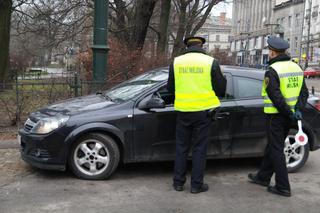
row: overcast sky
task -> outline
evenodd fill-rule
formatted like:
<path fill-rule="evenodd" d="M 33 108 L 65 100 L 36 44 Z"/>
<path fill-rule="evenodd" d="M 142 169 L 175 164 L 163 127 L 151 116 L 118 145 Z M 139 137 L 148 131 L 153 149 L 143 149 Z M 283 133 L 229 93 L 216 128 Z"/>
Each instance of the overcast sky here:
<path fill-rule="evenodd" d="M 224 3 L 222 2 L 218 4 L 219 5 L 214 6 L 212 12 L 213 10 L 213 15 L 215 16 L 219 16 L 220 14 L 220 12 L 226 12 L 228 18 L 232 18 L 232 3 Z"/>

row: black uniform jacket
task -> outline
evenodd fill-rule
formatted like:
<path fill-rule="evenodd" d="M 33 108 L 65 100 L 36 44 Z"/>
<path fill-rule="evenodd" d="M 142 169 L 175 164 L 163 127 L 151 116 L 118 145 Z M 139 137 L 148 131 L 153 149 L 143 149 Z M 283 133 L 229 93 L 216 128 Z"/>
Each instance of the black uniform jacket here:
<path fill-rule="evenodd" d="M 217 60 L 214 60 L 211 69 L 211 81 L 213 90 L 216 94 L 219 97 L 223 97 L 225 96 L 226 86 L 226 82 L 227 82 L 221 71 L 219 64 Z M 170 93 L 175 94 L 175 88 L 174 71 L 173 62 L 170 66 L 169 71 L 169 76 L 168 81 L 167 88 Z M 204 50 L 200 47 L 192 46 L 194 47 L 189 47 L 184 54 L 187 54 L 193 52 L 201 53 L 206 54 Z"/>
<path fill-rule="evenodd" d="M 289 105 L 286 102 L 280 90 L 280 80 L 276 71 L 272 68 L 270 66 L 272 64 L 279 61 L 289 61 L 290 57 L 286 54 L 282 54 L 272 59 L 268 62 L 269 67 L 265 74 L 265 79 L 269 77 L 269 82 L 266 86 L 266 89 L 267 93 L 273 104 L 278 110 L 281 114 L 287 117 L 291 118 L 293 113 L 290 109 Z M 309 94 L 308 90 L 305 83 L 305 80 L 303 80 L 303 84 L 300 93 L 297 104 L 296 103 L 295 109 L 302 110 L 305 108 Z"/>

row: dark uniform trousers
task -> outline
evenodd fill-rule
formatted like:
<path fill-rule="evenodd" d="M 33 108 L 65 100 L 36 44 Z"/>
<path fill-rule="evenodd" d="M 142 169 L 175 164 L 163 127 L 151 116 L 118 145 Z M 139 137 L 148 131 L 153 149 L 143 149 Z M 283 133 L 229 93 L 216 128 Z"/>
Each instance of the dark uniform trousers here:
<path fill-rule="evenodd" d="M 206 161 L 209 128 L 211 121 L 208 115 L 208 111 L 200 111 L 198 112 L 178 112 L 177 116 L 176 131 L 176 152 L 174 174 L 174 184 L 183 185 L 186 181 L 187 164 L 187 160 L 190 148 L 192 147 L 192 162 L 191 183 L 191 187 L 195 188 L 199 187 L 203 184 L 203 180 Z"/>
<path fill-rule="evenodd" d="M 284 147 L 285 139 L 287 136 L 290 129 L 291 123 L 291 119 L 287 118 L 280 114 L 267 114 L 267 133 L 268 143 L 266 148 L 264 157 L 259 171 L 258 172 L 258 177 L 260 180 L 269 181 L 275 172 L 275 180 L 276 186 L 280 189 L 286 190 L 290 190 L 290 186 L 289 182 L 285 156 L 284 153 Z"/>

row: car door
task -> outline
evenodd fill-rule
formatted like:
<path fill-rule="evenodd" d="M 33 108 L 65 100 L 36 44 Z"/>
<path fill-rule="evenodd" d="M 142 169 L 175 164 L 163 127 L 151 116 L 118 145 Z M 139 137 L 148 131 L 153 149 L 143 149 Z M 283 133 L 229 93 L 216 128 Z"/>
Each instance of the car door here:
<path fill-rule="evenodd" d="M 133 131 L 134 151 L 135 155 L 137 159 L 144 160 L 169 160 L 174 159 L 175 151 L 175 135 L 176 113 L 173 107 L 173 103 L 174 97 L 166 90 L 166 86 L 162 85 L 161 87 L 155 90 L 148 94 L 140 100 L 138 104 L 134 109 L 133 125 L 134 133 Z M 141 105 L 149 100 L 155 97 L 160 98 L 165 101 L 166 107 L 157 109 L 149 109 L 145 110 L 139 109 L 139 105 Z"/>
<path fill-rule="evenodd" d="M 234 85 L 235 89 L 235 100 L 238 107 L 236 121 L 237 126 L 234 133 L 232 145 L 232 157 L 259 156 L 263 154 L 266 145 L 266 141 L 265 116 L 263 112 L 263 100 L 261 94 L 262 80 L 243 76 L 233 76 Z"/>
<path fill-rule="evenodd" d="M 233 134 L 235 127 L 235 118 L 237 110 L 237 106 L 234 100 L 234 91 L 231 74 L 224 72 L 224 75 L 227 80 L 227 84 L 226 93 L 225 97 L 220 98 L 221 105 L 218 111 L 216 116 L 216 120 L 212 122 L 210 129 L 209 142 L 207 152 L 209 158 L 226 158 L 230 157 Z"/>
<path fill-rule="evenodd" d="M 147 95 L 140 101 L 140 105 L 154 97 L 160 97 L 166 102 L 166 107 L 162 109 L 157 109 L 143 110 L 139 109 L 139 104 L 134 108 L 133 127 L 134 131 L 133 135 L 134 145 L 134 152 L 137 159 L 144 160 L 172 160 L 175 156 L 175 141 L 176 119 L 176 113 L 173 106 L 174 98 L 166 89 L 166 85 L 162 85 L 161 87 Z M 236 104 L 233 99 L 233 92 L 232 83 L 228 82 L 228 91 L 226 97 L 221 100 L 222 105 L 217 115 L 218 119 L 211 124 L 210 131 L 208 149 L 208 158 L 216 158 L 229 157 L 231 153 L 232 132 L 234 128 L 234 123 L 236 108 Z M 229 82 L 231 78 L 228 74 Z"/>

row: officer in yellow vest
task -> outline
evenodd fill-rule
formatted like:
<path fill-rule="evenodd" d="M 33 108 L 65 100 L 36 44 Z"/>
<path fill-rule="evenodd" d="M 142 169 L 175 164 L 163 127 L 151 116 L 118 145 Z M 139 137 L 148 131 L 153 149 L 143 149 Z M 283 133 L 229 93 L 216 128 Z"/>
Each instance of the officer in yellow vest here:
<path fill-rule="evenodd" d="M 290 60 L 290 58 L 285 52 L 289 47 L 288 42 L 278 37 L 272 36 L 267 40 L 269 51 L 269 56 L 268 69 L 265 74 L 265 77 L 262 88 L 262 95 L 264 98 L 264 109 L 267 119 L 267 133 L 268 143 L 262 163 L 258 172 L 248 174 L 249 182 L 268 187 L 268 191 L 272 193 L 288 197 L 292 196 L 288 176 L 285 156 L 284 153 L 284 142 L 292 125 L 295 125 L 297 120 L 302 120 L 302 112 L 306 104 L 309 95 L 300 66 Z M 274 172 L 275 174 L 275 186 L 270 186 L 270 180 Z"/>
<path fill-rule="evenodd" d="M 184 183 L 186 182 L 187 160 L 190 147 L 192 149 L 191 193 L 198 193 L 207 191 L 209 187 L 203 181 L 205 167 L 208 139 L 209 128 L 211 120 L 209 110 L 213 109 L 220 106 L 220 102 L 217 96 L 224 96 L 226 85 L 226 80 L 222 74 L 218 61 L 211 57 L 205 54 L 203 47 L 205 39 L 201 37 L 190 37 L 183 40 L 187 47 L 185 54 L 175 58 L 169 69 L 168 91 L 175 95 L 174 107 L 177 112 L 176 135 L 176 153 L 173 184 L 173 188 L 177 191 L 182 191 Z"/>

